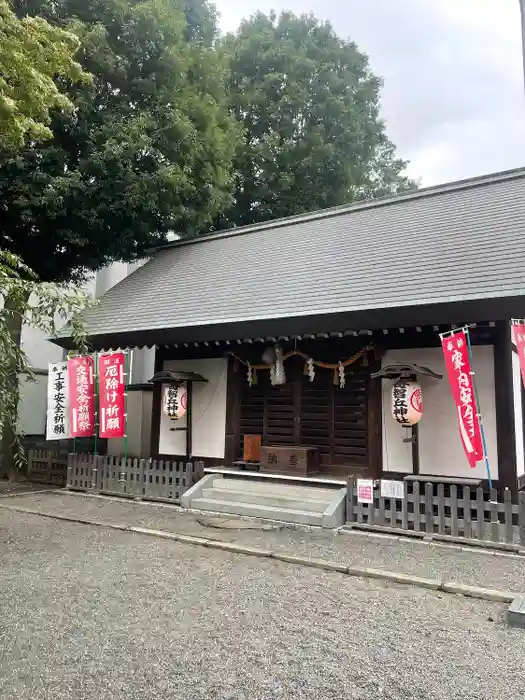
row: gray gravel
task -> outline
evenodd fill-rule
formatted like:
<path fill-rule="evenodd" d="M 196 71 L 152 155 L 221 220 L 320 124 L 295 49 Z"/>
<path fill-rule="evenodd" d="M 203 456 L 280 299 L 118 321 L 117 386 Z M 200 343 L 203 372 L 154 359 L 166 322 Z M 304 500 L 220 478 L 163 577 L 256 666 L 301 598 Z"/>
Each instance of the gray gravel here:
<path fill-rule="evenodd" d="M 6 496 L 21 495 L 29 493 L 44 491 L 53 491 L 56 487 L 29 482 L 28 481 L 12 482 L 6 480 L 0 479 L 0 497 Z"/>
<path fill-rule="evenodd" d="M 229 527 L 223 530 L 202 525 L 196 516 L 182 512 L 171 506 L 161 506 L 148 503 L 136 503 L 120 499 L 99 498 L 58 492 L 21 496 L 4 502 L 48 513 L 58 513 L 119 524 L 133 525 L 229 541 L 323 559 L 327 559 L 354 565 L 388 569 L 393 571 L 496 589 L 525 593 L 525 557 L 494 556 L 474 551 L 464 552 L 457 548 L 444 548 L 407 540 L 400 541 L 388 538 L 367 537 L 362 534 L 335 534 L 330 531 L 313 530 L 309 532 L 285 527 L 278 530 L 233 530 Z"/>
<path fill-rule="evenodd" d="M 374 581 L 362 580 L 272 561 L 199 548 L 163 540 L 0 510 L 0 601 L 2 612 L 0 631 L 0 699 L 5 700 L 127 700 L 140 699 L 231 700 L 310 699 L 517 700 L 522 697 L 525 680 L 525 632 L 506 627 L 502 605 Z"/>

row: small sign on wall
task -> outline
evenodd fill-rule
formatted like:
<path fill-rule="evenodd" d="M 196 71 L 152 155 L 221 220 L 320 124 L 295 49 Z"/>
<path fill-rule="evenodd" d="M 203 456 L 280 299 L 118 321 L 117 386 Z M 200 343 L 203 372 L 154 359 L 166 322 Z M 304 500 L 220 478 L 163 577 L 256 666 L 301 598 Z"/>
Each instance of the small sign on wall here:
<path fill-rule="evenodd" d="M 403 481 L 387 480 L 382 479 L 380 483 L 380 494 L 382 498 L 390 498 L 401 499 L 401 500 L 405 498 L 405 485 Z"/>
<path fill-rule="evenodd" d="M 372 504 L 374 503 L 373 495 L 374 483 L 372 479 L 357 479 L 357 499 L 359 503 Z"/>

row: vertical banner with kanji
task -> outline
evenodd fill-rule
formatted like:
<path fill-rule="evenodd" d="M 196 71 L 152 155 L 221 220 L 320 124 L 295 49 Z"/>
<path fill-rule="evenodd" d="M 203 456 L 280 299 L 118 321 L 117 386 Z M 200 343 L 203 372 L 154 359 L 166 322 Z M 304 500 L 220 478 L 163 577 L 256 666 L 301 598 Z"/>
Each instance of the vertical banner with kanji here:
<path fill-rule="evenodd" d="M 124 353 L 113 353 L 99 356 L 98 366 L 99 380 L 99 438 L 121 438 L 125 436 L 126 419 L 125 412 L 125 389 L 126 385 L 125 372 L 125 362 L 126 358 Z"/>
<path fill-rule="evenodd" d="M 70 437 L 76 438 L 93 436 L 95 432 L 95 393 L 94 370 L 94 359 L 90 356 L 79 356 L 68 360 L 68 368 L 70 403 Z"/>
<path fill-rule="evenodd" d="M 68 363 L 66 361 L 58 363 L 50 363 L 48 373 L 47 404 L 46 440 L 54 440 L 67 439 L 69 436 L 69 396 Z"/>
<path fill-rule="evenodd" d="M 479 460 L 484 458 L 483 443 L 471 369 L 467 340 L 465 331 L 461 330 L 441 338 L 447 373 L 456 407 L 457 417 L 461 440 L 470 466 L 474 468 Z"/>
<path fill-rule="evenodd" d="M 525 324 L 522 322 L 514 322 L 512 327 L 513 331 L 513 339 L 516 345 L 519 361 L 522 379 L 524 385 L 525 387 Z"/>

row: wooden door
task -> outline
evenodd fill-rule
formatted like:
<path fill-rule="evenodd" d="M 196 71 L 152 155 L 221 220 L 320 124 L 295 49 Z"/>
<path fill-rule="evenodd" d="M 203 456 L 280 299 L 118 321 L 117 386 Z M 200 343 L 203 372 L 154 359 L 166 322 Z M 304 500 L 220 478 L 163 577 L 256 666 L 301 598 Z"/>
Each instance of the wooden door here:
<path fill-rule="evenodd" d="M 287 384 L 280 386 L 271 386 L 268 371 L 260 372 L 257 385 L 250 387 L 245 383 L 242 388 L 240 419 L 241 450 L 244 434 L 261 434 L 263 445 L 315 447 L 319 451 L 321 473 L 340 475 L 355 473 L 366 473 L 368 466 L 368 442 L 367 399 L 369 374 L 366 368 L 347 373 L 345 387 L 341 389 L 333 384 L 333 374 L 332 370 L 318 369 L 313 382 L 300 371 L 287 365 Z"/>

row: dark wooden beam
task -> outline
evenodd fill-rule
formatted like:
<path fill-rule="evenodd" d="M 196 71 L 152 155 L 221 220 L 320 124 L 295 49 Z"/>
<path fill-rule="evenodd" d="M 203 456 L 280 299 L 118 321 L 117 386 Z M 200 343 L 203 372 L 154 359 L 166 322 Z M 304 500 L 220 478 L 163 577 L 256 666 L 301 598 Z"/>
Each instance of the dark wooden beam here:
<path fill-rule="evenodd" d="M 368 425 L 368 454 L 369 476 L 375 479 L 380 478 L 383 470 L 383 447 L 382 440 L 383 436 L 382 427 L 382 379 L 369 379 L 368 386 L 367 415 Z M 372 373 L 379 370 L 381 366 L 381 360 L 376 360 L 370 368 Z"/>
<path fill-rule="evenodd" d="M 153 385 L 152 408 L 152 417 L 150 443 L 150 453 L 152 458 L 158 458 L 159 454 L 160 425 L 161 419 L 162 385 L 158 383 Z M 164 361 L 163 351 L 158 348 L 155 352 L 154 373 L 161 371 L 163 369 Z"/>
<path fill-rule="evenodd" d="M 240 438 L 240 422 L 241 386 L 242 376 L 240 363 L 234 358 L 231 355 L 228 359 L 227 382 L 226 410 L 225 443 L 225 453 L 224 462 L 226 466 L 231 466 L 233 462 L 237 460 L 239 456 Z"/>
<path fill-rule="evenodd" d="M 508 487 L 514 494 L 517 490 L 517 469 L 515 443 L 515 424 L 513 386 L 512 347 L 509 322 L 505 321 L 497 321 L 495 329 L 494 360 L 495 401 L 497 438 L 498 470 L 499 489 L 503 490 Z"/>
<path fill-rule="evenodd" d="M 188 459 L 191 459 L 193 455 L 193 408 L 192 404 L 193 396 L 193 382 L 189 381 L 187 383 L 187 401 L 186 424 L 186 455 Z"/>
<path fill-rule="evenodd" d="M 429 304 L 406 307 L 363 310 L 283 318 L 265 319 L 228 323 L 201 324 L 196 326 L 158 329 L 112 333 L 109 329 L 101 328 L 104 333 L 87 338 L 94 350 L 111 347 L 132 346 L 137 347 L 168 344 L 211 342 L 247 338 L 289 337 L 299 335 L 326 333 L 365 329 L 378 330 L 389 328 L 460 324 L 467 322 L 472 323 L 506 319 L 523 313 L 525 295 L 503 298 L 485 299 L 437 304 Z M 52 341 L 68 350 L 72 348 L 72 339 L 64 337 Z"/>

